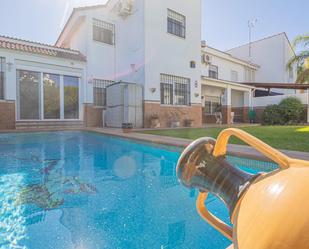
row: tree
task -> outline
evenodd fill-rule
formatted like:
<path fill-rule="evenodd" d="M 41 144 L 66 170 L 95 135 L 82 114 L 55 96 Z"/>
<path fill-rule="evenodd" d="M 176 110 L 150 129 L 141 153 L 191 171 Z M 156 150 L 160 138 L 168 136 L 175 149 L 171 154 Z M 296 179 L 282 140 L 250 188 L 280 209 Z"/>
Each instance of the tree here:
<path fill-rule="evenodd" d="M 296 52 L 294 56 L 290 59 L 287 65 L 287 67 L 290 71 L 295 65 L 297 69 L 297 78 L 296 83 L 309 83 L 309 34 L 304 34 L 306 35 L 300 35 L 295 38 L 292 44 Z"/>

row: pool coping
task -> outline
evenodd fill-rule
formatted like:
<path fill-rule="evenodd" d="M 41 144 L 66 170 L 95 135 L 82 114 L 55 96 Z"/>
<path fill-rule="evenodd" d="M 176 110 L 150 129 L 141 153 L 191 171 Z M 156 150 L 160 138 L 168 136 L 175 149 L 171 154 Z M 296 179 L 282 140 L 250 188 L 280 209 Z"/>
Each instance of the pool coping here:
<path fill-rule="evenodd" d="M 182 149 L 188 146 L 188 145 L 195 140 L 180 138 L 170 137 L 157 135 L 147 134 L 142 133 L 133 131 L 129 133 L 123 133 L 122 129 L 112 128 L 64 128 L 59 127 L 59 128 L 34 129 L 20 130 L 1 130 L 0 133 L 22 133 L 33 132 L 66 131 L 88 131 L 127 139 L 154 144 L 176 147 Z M 271 162 L 272 161 L 257 151 L 253 148 L 249 146 L 243 145 L 229 144 L 227 150 L 228 154 L 232 156 L 243 157 L 249 159 Z M 290 157 L 309 161 L 309 153 L 307 152 L 294 151 L 284 150 L 278 150 Z"/>
<path fill-rule="evenodd" d="M 168 146 L 179 147 L 183 149 L 189 145 L 189 144 L 195 140 L 156 135 L 140 133 L 138 132 L 123 133 L 121 129 L 101 128 L 84 128 L 85 131 L 90 131 L 113 136 L 135 140 L 139 141 L 165 145 Z M 260 160 L 269 162 L 273 162 L 271 160 L 253 148 L 249 146 L 243 145 L 229 144 L 227 151 L 229 155 L 240 157 L 244 157 L 249 159 Z M 309 153 L 307 152 L 292 151 L 286 150 L 278 150 L 290 157 L 309 161 Z"/>

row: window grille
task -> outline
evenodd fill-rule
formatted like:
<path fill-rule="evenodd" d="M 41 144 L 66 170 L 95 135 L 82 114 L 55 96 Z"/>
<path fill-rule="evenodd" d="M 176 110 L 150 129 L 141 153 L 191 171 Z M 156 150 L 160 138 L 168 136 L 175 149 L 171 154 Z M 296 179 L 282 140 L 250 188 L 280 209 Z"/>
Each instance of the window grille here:
<path fill-rule="evenodd" d="M 190 105 L 190 79 L 187 78 L 170 75 L 165 74 L 161 74 L 161 104 L 170 105 Z"/>
<path fill-rule="evenodd" d="M 219 79 L 218 78 L 218 67 L 214 65 L 210 65 L 209 68 L 209 78 Z"/>
<path fill-rule="evenodd" d="M 5 59 L 4 57 L 0 57 L 0 99 L 4 99 L 4 88 L 5 82 L 4 84 L 5 78 Z"/>
<path fill-rule="evenodd" d="M 114 81 L 108 80 L 93 79 L 93 86 L 94 104 L 95 106 L 104 107 L 106 106 L 106 87 L 109 85 L 114 83 Z"/>
<path fill-rule="evenodd" d="M 186 32 L 186 18 L 185 16 L 178 13 L 169 9 L 168 10 L 168 15 L 167 20 L 168 26 L 167 24 L 168 33 L 184 38 L 185 38 Z"/>
<path fill-rule="evenodd" d="M 114 45 L 115 43 L 115 25 L 101 20 L 95 19 L 93 19 L 93 40 L 100 42 L 106 43 L 107 44 Z"/>

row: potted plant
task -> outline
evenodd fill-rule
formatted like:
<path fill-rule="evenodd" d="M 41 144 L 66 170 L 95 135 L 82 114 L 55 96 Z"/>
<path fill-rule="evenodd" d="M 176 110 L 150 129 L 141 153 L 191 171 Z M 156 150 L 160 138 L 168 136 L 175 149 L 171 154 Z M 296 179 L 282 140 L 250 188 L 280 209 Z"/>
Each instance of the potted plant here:
<path fill-rule="evenodd" d="M 173 112 L 172 111 L 170 120 L 171 126 L 171 128 L 175 128 L 180 127 L 180 120 L 179 113 L 175 112 Z"/>
<path fill-rule="evenodd" d="M 152 113 L 154 114 L 151 114 L 149 118 L 150 122 L 151 129 L 152 128 L 160 128 L 160 124 L 159 115 L 156 113 Z"/>
<path fill-rule="evenodd" d="M 123 123 L 122 126 L 123 133 L 127 133 L 131 132 L 133 128 L 133 124 L 131 123 Z"/>
<path fill-rule="evenodd" d="M 184 121 L 184 126 L 187 127 L 193 127 L 194 123 L 194 120 L 189 118 L 186 118 Z"/>

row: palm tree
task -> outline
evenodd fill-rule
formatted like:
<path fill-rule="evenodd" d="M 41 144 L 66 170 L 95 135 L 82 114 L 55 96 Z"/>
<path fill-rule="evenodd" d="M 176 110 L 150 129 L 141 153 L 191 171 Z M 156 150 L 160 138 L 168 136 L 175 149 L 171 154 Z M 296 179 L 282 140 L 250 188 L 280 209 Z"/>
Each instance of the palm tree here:
<path fill-rule="evenodd" d="M 309 83 L 309 34 L 304 34 L 306 35 L 300 35 L 295 38 L 292 44 L 295 50 L 298 51 L 289 61 L 287 65 L 288 70 L 289 69 L 293 69 L 292 68 L 295 64 L 297 68 L 297 78 L 296 83 Z"/>

